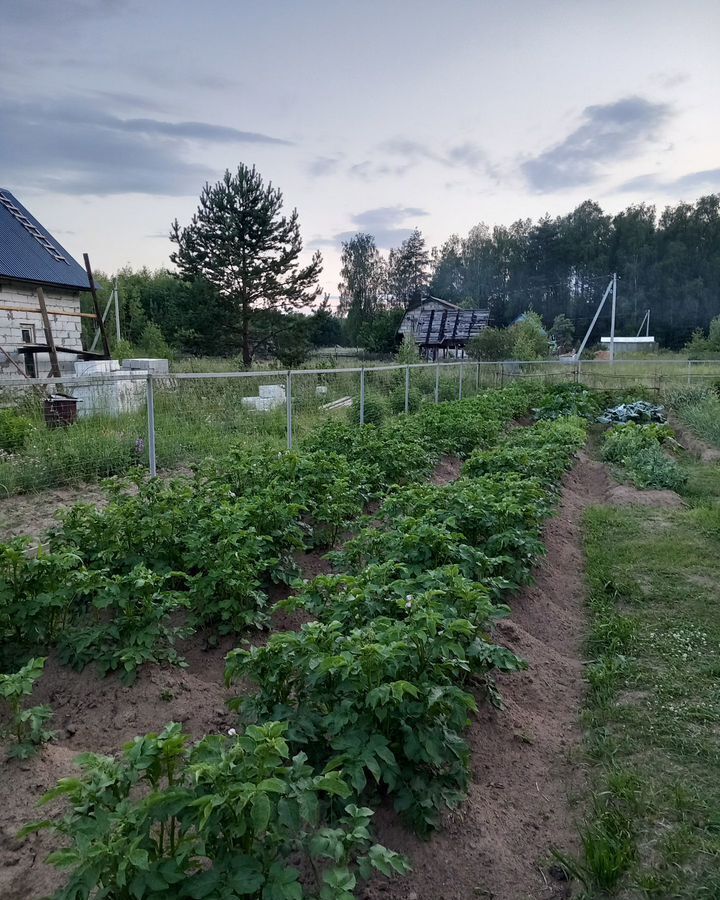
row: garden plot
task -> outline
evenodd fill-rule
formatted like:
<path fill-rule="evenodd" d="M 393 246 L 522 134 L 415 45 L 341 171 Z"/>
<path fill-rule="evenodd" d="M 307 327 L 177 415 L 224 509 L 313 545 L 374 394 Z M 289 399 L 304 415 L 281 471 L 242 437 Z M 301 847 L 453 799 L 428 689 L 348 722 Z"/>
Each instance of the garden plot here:
<path fill-rule="evenodd" d="M 510 421 L 549 404 L 544 389 L 513 388 L 431 408 L 374 429 L 335 423 L 310 436 L 299 453 L 255 454 L 239 451 L 202 467 L 196 478 L 138 484 L 136 494 L 114 496 L 105 510 L 75 509 L 50 539 L 47 558 L 27 558 L 18 547 L 5 550 L 15 592 L 25 592 L 24 621 L 5 618 L 6 650 L 19 656 L 51 650 L 47 683 L 40 679 L 31 703 L 56 702 L 64 731 L 17 771 L 28 777 L 12 815 L 32 817 L 28 802 L 70 769 L 71 748 L 118 751 L 122 738 L 176 718 L 179 726 L 140 740 L 112 770 L 119 794 L 102 798 L 103 817 L 68 818 L 59 835 L 43 832 L 20 845 L 7 835 L 8 897 L 21 897 L 34 876 L 41 894 L 63 880 L 40 860 L 45 849 L 70 843 L 70 881 L 133 885 L 124 896 L 176 896 L 180 878 L 187 896 L 346 896 L 463 897 L 490 890 L 495 897 L 564 897 L 568 889 L 549 859 L 552 845 L 575 851 L 566 798 L 576 769 L 563 754 L 578 742 L 577 709 L 581 697 L 582 565 L 578 524 L 583 507 L 606 491 L 604 468 L 586 459 L 567 476 L 587 431 L 583 420 L 564 416 L 558 393 L 577 408 L 582 390 L 570 386 L 551 393 L 554 419 L 504 432 Z M 116 723 L 102 734 L 72 720 L 84 711 L 77 701 L 85 678 L 103 687 L 99 708 L 115 710 Z M 48 690 L 63 661 L 83 670 L 70 694 Z M 228 765 L 237 766 L 248 797 L 237 807 L 237 780 L 227 779 Z M 223 655 L 237 643 L 240 630 L 255 644 L 230 653 L 223 686 Z M 90 781 L 67 786 L 76 803 L 86 804 Z M 363 837 L 376 808 L 376 833 L 389 850 Z M 89 660 L 121 674 L 98 680 Z M 404 877 L 361 887 L 371 873 Z M 250 752 L 272 757 L 271 770 L 251 762 Z M 121 787 L 149 778 L 149 795 Z M 132 708 L 135 691 L 158 700 Z M 406 851 L 417 873 L 409 875 L 397 849 Z M 319 559 L 332 546 L 332 571 Z M 430 844 L 416 842 L 411 832 L 434 837 Z M 560 498 L 560 514 L 545 524 Z M 493 711 L 504 694 L 507 710 Z M 48 577 L 63 588 L 49 592 Z"/>

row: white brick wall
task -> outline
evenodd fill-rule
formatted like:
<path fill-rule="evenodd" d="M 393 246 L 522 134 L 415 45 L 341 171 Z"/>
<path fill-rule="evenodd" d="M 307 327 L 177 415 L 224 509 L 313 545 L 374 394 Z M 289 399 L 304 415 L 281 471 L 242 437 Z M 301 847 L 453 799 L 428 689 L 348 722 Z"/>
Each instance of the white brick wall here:
<path fill-rule="evenodd" d="M 82 349 L 82 319 L 78 316 L 61 315 L 64 310 L 80 312 L 80 293 L 47 288 L 44 289 L 53 336 L 56 344 L 75 349 Z M 16 349 L 24 343 L 22 337 L 22 326 L 34 325 L 36 343 L 46 343 L 41 313 L 0 309 L 0 345 L 23 370 L 24 358 Z M 29 310 L 39 308 L 36 289 L 31 285 L 0 280 L 0 306 L 25 307 Z M 17 370 L 9 361 L 4 353 L 0 353 L 0 375 L 18 375 Z M 61 372 L 72 373 L 75 356 L 68 354 L 58 354 Z M 47 354 L 37 354 L 38 376 L 49 374 L 50 366 Z"/>

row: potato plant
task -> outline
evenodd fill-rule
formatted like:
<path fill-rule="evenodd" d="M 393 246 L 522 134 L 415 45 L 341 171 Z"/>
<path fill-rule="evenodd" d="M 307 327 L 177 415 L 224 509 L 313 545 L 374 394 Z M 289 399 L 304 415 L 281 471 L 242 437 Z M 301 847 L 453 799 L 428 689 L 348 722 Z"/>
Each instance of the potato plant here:
<path fill-rule="evenodd" d="M 226 681 L 247 676 L 260 686 L 259 692 L 235 704 L 247 721 L 263 721 L 272 716 L 289 722 L 288 737 L 293 746 L 303 750 L 315 766 L 326 771 L 342 769 L 361 798 L 377 799 L 377 791 L 387 792 L 417 830 L 424 834 L 438 825 L 441 807 L 454 807 L 463 799 L 469 776 L 469 751 L 461 735 L 476 704 L 473 695 L 459 686 L 472 676 L 478 684 L 489 685 L 494 670 L 515 671 L 524 665 L 514 654 L 487 641 L 479 626 L 466 619 L 449 617 L 436 599 L 422 597 L 410 602 L 404 618 L 380 618 L 348 632 L 340 621 L 306 624 L 300 631 L 273 635 L 265 646 L 233 651 L 228 656 Z"/>
<path fill-rule="evenodd" d="M 42 676 L 46 658 L 32 658 L 15 673 L 0 674 L 0 697 L 9 708 L 10 716 L 9 734 L 11 741 L 8 750 L 8 757 L 24 759 L 34 754 L 41 745 L 54 737 L 54 732 L 47 730 L 45 726 L 52 716 L 52 710 L 47 706 L 23 707 L 23 699 L 31 694 L 35 683 Z"/>
<path fill-rule="evenodd" d="M 45 802 L 65 797 L 67 810 L 62 818 L 37 821 L 24 828 L 25 834 L 48 828 L 60 834 L 69 845 L 49 856 L 49 862 L 72 871 L 68 883 L 54 895 L 56 900 L 163 898 L 201 898 L 212 900 L 241 897 L 269 900 L 335 899 L 352 897 L 355 884 L 376 870 L 388 875 L 407 871 L 405 859 L 371 841 L 368 825 L 373 811 L 342 802 L 352 793 L 340 773 L 315 774 L 302 752 L 291 757 L 283 722 L 271 722 L 249 727 L 239 736 L 210 735 L 191 748 L 179 724 L 170 724 L 159 734 L 148 734 L 127 745 L 120 759 L 84 753 L 79 759 L 81 777 L 64 779 L 44 797 Z M 311 875 L 304 876 L 297 863 L 307 859 Z M 323 812 L 330 815 L 331 825 L 322 825 Z"/>

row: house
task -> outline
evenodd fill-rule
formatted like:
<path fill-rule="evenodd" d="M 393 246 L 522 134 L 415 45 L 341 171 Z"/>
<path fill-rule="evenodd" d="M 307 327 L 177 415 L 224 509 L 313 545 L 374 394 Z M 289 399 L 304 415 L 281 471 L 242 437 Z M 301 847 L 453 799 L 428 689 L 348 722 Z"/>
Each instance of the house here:
<path fill-rule="evenodd" d="M 464 309 L 439 298 L 429 297 L 425 302 L 407 312 L 398 330 L 398 334 L 403 340 L 412 337 L 425 358 L 437 359 L 441 355 L 463 355 L 467 343 L 489 325 L 490 314 L 488 310 L 472 310 Z"/>
<path fill-rule="evenodd" d="M 86 316 L 95 320 L 95 315 L 81 312 L 80 293 L 90 290 L 87 272 L 8 190 L 0 188 L 0 375 L 18 375 L 19 371 L 31 377 L 46 376 L 50 371 L 50 361 L 37 292 L 37 287 L 43 287 L 48 315 L 62 373 L 72 373 L 75 359 L 90 357 L 82 349 L 82 319 Z"/>

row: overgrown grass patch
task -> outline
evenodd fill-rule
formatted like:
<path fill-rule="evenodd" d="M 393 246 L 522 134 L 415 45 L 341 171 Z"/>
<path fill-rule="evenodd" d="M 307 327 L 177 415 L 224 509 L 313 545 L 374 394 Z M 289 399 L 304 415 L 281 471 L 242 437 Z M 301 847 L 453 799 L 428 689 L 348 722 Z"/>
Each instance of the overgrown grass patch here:
<path fill-rule="evenodd" d="M 582 835 L 583 857 L 568 867 L 583 882 L 588 899 L 618 892 L 624 897 L 710 898 L 720 896 L 720 697 L 717 687 L 720 674 L 720 610 L 717 593 L 720 571 L 717 549 L 715 474 L 691 470 L 688 484 L 696 507 L 687 510 L 591 508 L 586 515 L 586 542 L 591 619 L 588 674 L 589 692 L 585 716 L 592 796 Z"/>

